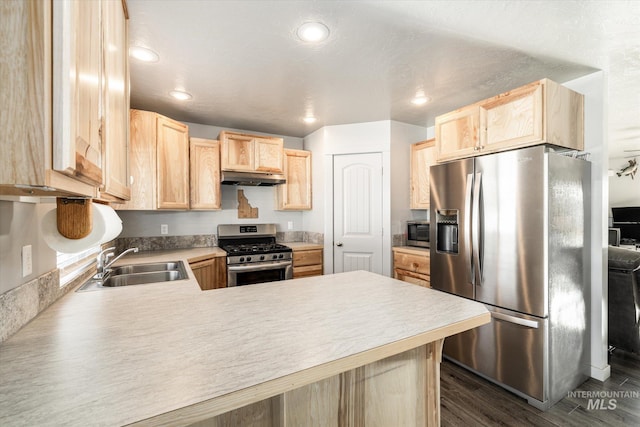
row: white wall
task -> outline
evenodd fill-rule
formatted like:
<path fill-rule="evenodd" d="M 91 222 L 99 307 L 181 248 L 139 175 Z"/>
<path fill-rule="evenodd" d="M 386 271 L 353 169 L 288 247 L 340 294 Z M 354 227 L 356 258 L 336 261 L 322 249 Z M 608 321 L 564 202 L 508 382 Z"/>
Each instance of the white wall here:
<path fill-rule="evenodd" d="M 313 173 L 314 210 L 303 214 L 305 230 L 312 231 L 324 231 L 325 274 L 333 273 L 333 159 L 335 155 L 378 152 L 382 153 L 383 175 L 383 274 L 391 275 L 391 258 L 392 234 L 404 232 L 400 224 L 415 215 L 409 209 L 409 144 L 428 138 L 427 128 L 391 121 L 378 121 L 363 123 L 331 126 L 327 126 L 305 137 L 304 148 L 311 151 L 314 160 Z"/>
<path fill-rule="evenodd" d="M 216 228 L 218 224 L 237 223 L 276 223 L 278 231 L 289 231 L 288 226 L 289 221 L 293 223 L 292 231 L 308 231 L 303 228 L 302 211 L 275 211 L 275 187 L 267 187 L 235 186 L 222 185 L 221 193 L 222 199 L 222 209 L 218 211 L 117 211 L 123 222 L 123 230 L 120 237 L 143 237 L 160 236 L 160 224 L 168 224 L 169 236 L 217 234 Z M 252 131 L 224 128 L 213 126 L 191 123 L 186 123 L 189 127 L 189 136 L 194 137 L 212 139 L 217 139 L 221 130 L 230 130 L 248 133 L 257 133 Z M 237 189 L 242 189 L 251 206 L 259 209 L 258 218 L 246 219 L 237 218 Z M 303 138 L 273 135 L 283 137 L 286 148 L 303 149 Z"/>
<path fill-rule="evenodd" d="M 428 128 L 393 121 L 391 124 L 391 141 L 390 145 L 391 153 L 391 234 L 393 235 L 406 233 L 406 221 L 413 219 L 423 219 L 428 220 L 428 210 L 412 210 L 409 208 L 410 204 L 410 145 L 433 137 L 434 131 L 434 127 Z"/>
<path fill-rule="evenodd" d="M 637 172 L 633 180 L 629 175 L 619 177 L 614 173 L 619 171 L 623 168 L 629 165 L 627 158 L 615 158 L 610 160 L 609 168 L 613 170 L 613 176 L 609 176 L 609 207 L 627 207 L 640 206 L 640 173 Z M 640 161 L 640 156 L 638 156 L 638 161 Z"/>
<path fill-rule="evenodd" d="M 29 203 L 6 201 L 0 201 L 0 295 L 20 285 L 28 282 L 56 268 L 56 252 L 49 248 L 44 241 L 40 229 L 41 220 L 44 214 L 55 207 L 55 203 Z M 22 246 L 32 245 L 32 273 L 24 277 L 22 276 L 21 261 Z"/>
<path fill-rule="evenodd" d="M 332 193 L 325 193 L 325 173 L 324 166 L 325 158 L 324 139 L 325 128 L 322 128 L 304 137 L 304 142 L 303 149 L 312 152 L 312 210 L 302 212 L 303 231 L 307 231 L 326 234 L 325 226 L 327 222 L 324 220 L 325 204 L 325 198 L 332 198 Z"/>
<path fill-rule="evenodd" d="M 608 252 L 608 169 L 607 110 L 604 101 L 607 92 L 605 72 L 598 72 L 562 84 L 584 95 L 585 103 L 585 151 L 591 153 L 590 159 L 592 164 L 591 177 L 591 376 L 602 381 L 610 376 L 610 367 L 607 360 L 608 330 L 607 308 L 608 300 L 607 278 Z"/>

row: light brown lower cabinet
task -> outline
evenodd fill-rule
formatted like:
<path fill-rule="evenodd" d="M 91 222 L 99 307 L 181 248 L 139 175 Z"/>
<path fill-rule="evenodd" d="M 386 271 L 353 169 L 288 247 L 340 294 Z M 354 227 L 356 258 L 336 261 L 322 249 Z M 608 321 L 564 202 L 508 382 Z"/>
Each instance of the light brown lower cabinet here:
<path fill-rule="evenodd" d="M 293 278 L 307 277 L 321 275 L 323 274 L 323 249 L 293 249 Z"/>
<path fill-rule="evenodd" d="M 425 287 L 430 287 L 430 258 L 429 251 L 424 249 L 400 247 L 393 248 L 394 270 L 394 278 Z"/>
<path fill-rule="evenodd" d="M 202 290 L 207 290 L 223 288 L 227 287 L 226 257 L 221 256 L 189 263 L 192 271 L 199 285 Z"/>

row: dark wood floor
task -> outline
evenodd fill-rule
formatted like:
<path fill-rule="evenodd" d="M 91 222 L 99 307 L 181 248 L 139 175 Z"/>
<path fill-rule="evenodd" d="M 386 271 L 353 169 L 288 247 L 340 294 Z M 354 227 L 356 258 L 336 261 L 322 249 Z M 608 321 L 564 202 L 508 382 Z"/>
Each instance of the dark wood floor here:
<path fill-rule="evenodd" d="M 565 397 L 545 413 L 527 404 L 525 400 L 444 359 L 441 368 L 441 423 L 443 427 L 452 426 L 577 426 L 640 426 L 640 382 L 640 357 L 620 350 L 615 350 L 610 358 L 611 376 L 607 381 L 601 382 L 590 379 L 576 389 L 580 391 L 601 391 L 632 392 L 636 397 L 617 398 L 613 403 L 607 398 L 604 402 L 605 409 L 590 409 L 587 398 Z M 607 409 L 608 405 L 615 405 L 615 409 Z"/>

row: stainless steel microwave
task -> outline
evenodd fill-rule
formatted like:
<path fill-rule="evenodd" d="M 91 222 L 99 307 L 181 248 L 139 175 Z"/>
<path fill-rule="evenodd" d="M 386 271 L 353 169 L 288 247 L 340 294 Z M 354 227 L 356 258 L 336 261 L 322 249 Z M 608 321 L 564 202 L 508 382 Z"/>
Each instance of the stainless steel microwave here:
<path fill-rule="evenodd" d="M 407 245 L 412 246 L 422 247 L 429 248 L 430 246 L 429 240 L 430 226 L 429 221 L 407 221 Z"/>

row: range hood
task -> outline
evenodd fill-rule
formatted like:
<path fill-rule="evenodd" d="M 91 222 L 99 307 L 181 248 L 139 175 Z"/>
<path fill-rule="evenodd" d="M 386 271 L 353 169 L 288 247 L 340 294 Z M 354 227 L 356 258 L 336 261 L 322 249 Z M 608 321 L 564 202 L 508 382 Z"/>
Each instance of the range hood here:
<path fill-rule="evenodd" d="M 225 171 L 221 171 L 221 183 L 225 185 L 234 185 L 257 186 L 274 186 L 274 185 L 286 183 L 286 179 L 284 175 L 280 174 L 270 174 L 247 172 Z"/>

